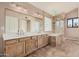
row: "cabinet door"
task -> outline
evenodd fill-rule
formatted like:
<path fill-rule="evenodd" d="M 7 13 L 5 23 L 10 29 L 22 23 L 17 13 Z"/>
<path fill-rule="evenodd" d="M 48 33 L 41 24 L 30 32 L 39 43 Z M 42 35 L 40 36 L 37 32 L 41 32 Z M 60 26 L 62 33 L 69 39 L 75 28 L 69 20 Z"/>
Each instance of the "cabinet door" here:
<path fill-rule="evenodd" d="M 50 36 L 49 43 L 51 46 L 56 47 L 56 37 L 54 36 Z"/>
<path fill-rule="evenodd" d="M 48 36 L 46 35 L 42 35 L 43 42 L 43 46 L 44 46 L 48 44 Z"/>
<path fill-rule="evenodd" d="M 17 55 L 18 56 L 24 56 L 25 52 L 25 42 L 18 42 L 17 45 L 16 50 L 17 48 L 17 53 L 16 51 Z"/>
<path fill-rule="evenodd" d="M 6 56 L 8 56 L 12 57 L 16 56 L 16 44 L 12 44 L 14 45 L 10 45 L 6 46 L 5 51 Z"/>
<path fill-rule="evenodd" d="M 26 49 L 25 53 L 26 51 L 26 54 L 28 54 L 32 52 L 31 45 L 31 39 L 27 39 L 25 43 Z"/>
<path fill-rule="evenodd" d="M 33 36 L 31 42 L 31 48 L 32 50 L 36 50 L 37 48 L 37 36 Z"/>
<path fill-rule="evenodd" d="M 44 47 L 43 46 L 43 41 L 44 43 L 43 38 L 40 34 L 40 36 L 38 36 L 38 48 Z"/>

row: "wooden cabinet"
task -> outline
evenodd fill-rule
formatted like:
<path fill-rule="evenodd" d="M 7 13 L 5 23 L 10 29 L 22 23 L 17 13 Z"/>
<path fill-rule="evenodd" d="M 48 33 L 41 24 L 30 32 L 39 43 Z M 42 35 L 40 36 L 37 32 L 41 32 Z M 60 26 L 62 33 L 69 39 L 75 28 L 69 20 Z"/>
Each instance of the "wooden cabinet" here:
<path fill-rule="evenodd" d="M 27 37 L 20 39 L 19 42 L 24 42 L 25 46 L 24 45 L 25 55 L 29 55 L 27 54 L 31 53 L 32 49 L 31 51 L 31 39 L 33 38 L 29 37 Z"/>
<path fill-rule="evenodd" d="M 48 44 L 48 40 L 47 35 L 39 35 L 38 38 L 38 48 L 40 48 Z"/>
<path fill-rule="evenodd" d="M 25 42 L 21 41 L 23 42 L 19 42 L 17 43 L 16 52 L 17 56 L 25 56 Z"/>
<path fill-rule="evenodd" d="M 30 38 L 26 40 L 25 43 L 25 48 L 26 50 L 25 49 L 26 55 L 32 52 L 31 45 L 31 38 Z"/>
<path fill-rule="evenodd" d="M 15 44 L 17 44 L 17 40 L 8 40 L 6 41 L 5 42 L 5 55 L 8 56 L 12 57 L 16 56 L 16 49 L 17 45 Z"/>
<path fill-rule="evenodd" d="M 38 37 L 34 36 L 32 37 L 27 40 L 26 41 L 26 54 L 28 54 L 32 52 L 37 49 L 37 38 Z"/>
<path fill-rule="evenodd" d="M 38 38 L 38 48 L 42 47 L 43 43 L 43 40 L 41 35 L 39 35 Z"/>
<path fill-rule="evenodd" d="M 43 42 L 43 46 L 46 46 L 48 43 L 48 37 L 45 33 L 45 35 L 42 35 Z"/>
<path fill-rule="evenodd" d="M 54 47 L 56 47 L 56 37 L 52 36 L 49 36 L 49 44 Z"/>
<path fill-rule="evenodd" d="M 12 45 L 6 46 L 5 50 L 6 48 L 5 55 L 8 56 L 12 57 L 16 56 L 16 44 L 14 45 Z"/>
<path fill-rule="evenodd" d="M 22 42 L 18 42 L 18 39 L 14 40 L 13 38 L 13 40 L 9 40 L 5 41 L 5 55 L 8 56 L 12 57 L 19 56 L 23 56 L 25 53 L 25 45 L 24 44 L 26 43 Z"/>
<path fill-rule="evenodd" d="M 34 36 L 26 37 L 15 39 L 9 40 L 5 40 L 5 55 L 8 56 L 12 57 L 19 56 L 17 57 L 21 56 L 25 56 L 31 53 L 39 48 L 40 48 L 47 45 L 48 43 L 48 36 L 46 35 L 37 35 L 39 36 Z"/>
<path fill-rule="evenodd" d="M 37 36 L 33 36 L 31 42 L 31 48 L 32 50 L 36 50 L 38 47 Z"/>
<path fill-rule="evenodd" d="M 62 44 L 63 39 L 63 35 L 59 35 L 57 36 L 50 36 L 49 40 L 49 44 L 54 47 L 61 46 Z"/>

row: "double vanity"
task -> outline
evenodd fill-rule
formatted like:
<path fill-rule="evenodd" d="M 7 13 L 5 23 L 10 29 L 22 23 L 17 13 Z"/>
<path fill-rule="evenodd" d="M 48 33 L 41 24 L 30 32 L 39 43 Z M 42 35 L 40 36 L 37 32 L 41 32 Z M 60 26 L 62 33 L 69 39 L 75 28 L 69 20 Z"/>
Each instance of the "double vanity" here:
<path fill-rule="evenodd" d="M 43 47 L 48 45 L 48 44 L 54 47 L 61 45 L 62 40 L 63 38 L 63 34 L 57 33 L 50 33 L 52 34 L 46 33 L 32 33 L 30 34 L 26 34 L 14 37 L 13 36 L 11 37 L 5 35 L 3 36 L 4 38 L 4 45 L 5 45 L 4 49 L 5 53 L 4 51 L 5 56 L 16 56 L 14 57 L 19 56 L 26 56 L 30 54 L 38 49 L 39 49 Z"/>

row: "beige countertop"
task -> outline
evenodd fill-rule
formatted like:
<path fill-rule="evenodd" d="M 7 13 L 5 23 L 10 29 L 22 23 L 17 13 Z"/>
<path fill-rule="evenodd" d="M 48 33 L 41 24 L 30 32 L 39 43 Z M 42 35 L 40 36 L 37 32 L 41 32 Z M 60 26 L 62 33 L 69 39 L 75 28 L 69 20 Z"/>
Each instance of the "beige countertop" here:
<path fill-rule="evenodd" d="M 34 36 L 46 34 L 49 36 L 58 36 L 62 34 L 60 33 L 47 33 L 43 32 L 41 33 L 26 33 L 22 35 L 18 35 L 15 33 L 3 34 L 3 39 L 6 40 L 14 39 L 26 37 Z"/>

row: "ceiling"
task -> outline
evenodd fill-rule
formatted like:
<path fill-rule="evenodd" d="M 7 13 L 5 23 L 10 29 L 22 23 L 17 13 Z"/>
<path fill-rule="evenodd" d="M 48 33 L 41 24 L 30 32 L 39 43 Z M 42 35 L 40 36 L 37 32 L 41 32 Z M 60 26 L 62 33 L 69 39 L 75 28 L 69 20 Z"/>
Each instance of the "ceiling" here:
<path fill-rule="evenodd" d="M 79 6 L 79 2 L 29 2 L 29 3 L 42 10 L 46 12 L 47 12 L 52 15 L 56 15 L 62 13 L 66 13 L 72 10 L 73 9 L 78 7 Z"/>

